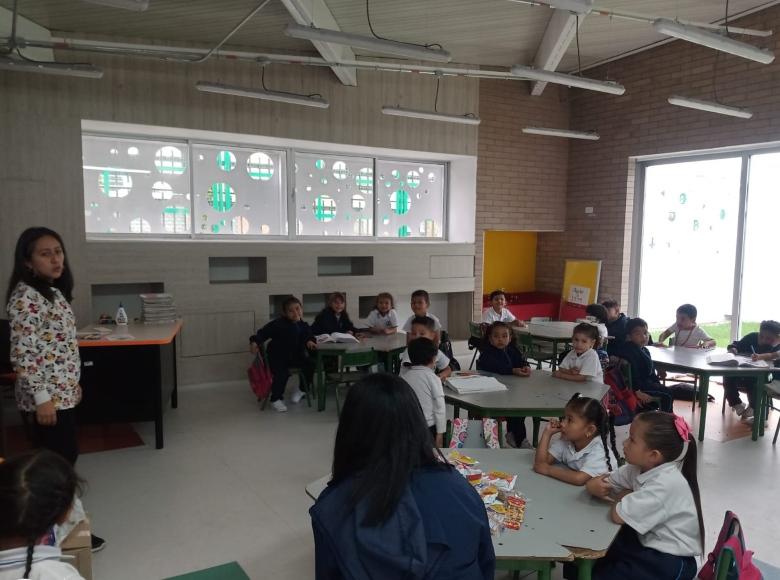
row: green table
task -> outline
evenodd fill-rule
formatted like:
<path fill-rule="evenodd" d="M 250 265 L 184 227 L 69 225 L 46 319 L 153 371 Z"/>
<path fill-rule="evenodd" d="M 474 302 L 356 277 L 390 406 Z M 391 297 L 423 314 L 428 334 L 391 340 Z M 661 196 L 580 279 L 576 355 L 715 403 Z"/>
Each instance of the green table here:
<path fill-rule="evenodd" d="M 550 322 L 530 323 L 523 327 L 513 327 L 513 332 L 517 334 L 524 334 L 529 335 L 534 339 L 541 341 L 550 342 L 552 346 L 552 356 L 551 365 L 553 370 L 557 369 L 558 359 L 558 348 L 559 344 L 568 344 L 572 338 L 573 330 L 577 323 L 564 321 L 548 321 Z"/>
<path fill-rule="evenodd" d="M 601 400 L 610 388 L 606 384 L 594 382 L 576 382 L 554 378 L 550 372 L 541 370 L 534 370 L 529 377 L 520 377 L 513 375 L 491 375 L 509 388 L 505 391 L 460 395 L 448 388 L 445 388 L 445 401 L 454 406 L 454 418 L 459 417 L 461 408 L 467 410 L 469 418 L 530 417 L 534 418 L 532 443 L 536 445 L 538 439 L 539 421 L 540 417 L 558 417 L 563 415 L 565 406 L 574 394 L 578 392 L 583 396 Z"/>
<path fill-rule="evenodd" d="M 398 362 L 401 354 L 406 348 L 406 333 L 396 333 L 391 335 L 362 337 L 359 343 L 324 343 L 318 344 L 317 349 L 314 353 L 316 366 L 314 379 L 317 392 L 318 411 L 324 411 L 326 406 L 325 385 L 325 359 L 330 358 L 336 358 L 341 354 L 348 351 L 355 351 L 372 350 L 376 351 L 387 372 L 397 372 Z"/>
<path fill-rule="evenodd" d="M 752 440 L 756 441 L 758 437 L 764 435 L 764 423 L 761 419 L 764 415 L 762 387 L 768 379 L 768 375 L 772 373 L 772 369 L 747 367 L 732 367 L 707 364 L 706 359 L 707 355 L 726 353 L 725 349 L 704 349 L 681 347 L 658 347 L 652 346 L 648 348 L 657 370 L 695 374 L 699 379 L 698 399 L 700 412 L 698 441 L 703 441 L 705 432 L 709 382 L 712 376 L 728 377 L 753 378 L 756 404 L 758 408 L 754 409 L 754 420 L 752 428 Z"/>
<path fill-rule="evenodd" d="M 479 461 L 482 471 L 496 469 L 518 474 L 516 488 L 528 497 L 523 527 L 518 531 L 505 531 L 493 538 L 497 569 L 512 571 L 535 570 L 539 580 L 549 580 L 555 562 L 573 562 L 578 566 L 578 580 L 590 580 L 594 561 L 604 555 L 621 528 L 608 517 L 611 504 L 591 497 L 583 487 L 570 485 L 535 473 L 532 468 L 534 452 L 529 450 L 499 449 L 470 449 L 465 452 Z M 306 494 L 315 500 L 326 486 L 331 476 L 326 476 L 306 485 Z"/>

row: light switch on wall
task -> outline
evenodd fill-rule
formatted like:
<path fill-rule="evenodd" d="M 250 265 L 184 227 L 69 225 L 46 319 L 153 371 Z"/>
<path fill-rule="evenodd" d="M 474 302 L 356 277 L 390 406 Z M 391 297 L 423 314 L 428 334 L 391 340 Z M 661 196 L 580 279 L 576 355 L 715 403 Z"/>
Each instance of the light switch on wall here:
<path fill-rule="evenodd" d="M 585 208 L 585 214 L 590 215 L 594 213 L 594 209 L 592 206 L 588 206 L 586 207 Z"/>

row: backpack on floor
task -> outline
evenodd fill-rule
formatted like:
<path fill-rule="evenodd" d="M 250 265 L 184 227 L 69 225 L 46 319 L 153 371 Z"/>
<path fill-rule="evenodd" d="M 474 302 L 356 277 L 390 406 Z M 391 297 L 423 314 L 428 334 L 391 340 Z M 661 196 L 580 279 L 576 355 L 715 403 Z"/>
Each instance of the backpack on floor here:
<path fill-rule="evenodd" d="M 615 425 L 620 426 L 630 424 L 637 413 L 638 401 L 634 392 L 626 383 L 619 366 L 613 366 L 604 373 L 604 383 L 609 386 L 609 390 L 602 401 L 603 405 L 614 419 Z"/>
<path fill-rule="evenodd" d="M 764 577 L 752 561 L 753 552 L 746 549 L 741 525 L 736 515 L 732 511 L 727 511 L 714 549 L 708 556 L 705 564 L 697 576 L 701 580 L 714 580 L 719 577 L 728 580 L 760 580 Z"/>
<path fill-rule="evenodd" d="M 265 399 L 270 395 L 272 379 L 272 374 L 269 368 L 265 363 L 260 353 L 258 352 L 252 362 L 247 371 L 250 387 L 252 391 L 260 402 Z"/>
<path fill-rule="evenodd" d="M 451 341 L 446 331 L 441 331 L 439 350 L 443 353 L 448 357 L 450 361 L 449 368 L 455 371 L 461 371 L 461 366 L 458 361 L 454 357 L 454 355 Z"/>

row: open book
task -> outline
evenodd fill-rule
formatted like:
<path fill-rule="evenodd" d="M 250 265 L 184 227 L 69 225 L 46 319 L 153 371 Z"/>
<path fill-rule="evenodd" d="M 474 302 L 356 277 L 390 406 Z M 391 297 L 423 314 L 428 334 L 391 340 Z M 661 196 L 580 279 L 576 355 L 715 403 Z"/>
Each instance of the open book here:
<path fill-rule="evenodd" d="M 467 376 L 453 376 L 447 379 L 446 384 L 449 388 L 459 394 L 468 394 L 488 392 L 501 391 L 507 390 L 506 386 L 493 377 L 482 376 L 478 375 L 471 375 Z"/>
<path fill-rule="evenodd" d="M 735 355 L 731 353 L 719 353 L 708 355 L 705 360 L 708 364 L 716 366 L 739 367 L 766 368 L 770 368 L 769 364 L 763 360 L 754 361 L 748 356 Z"/>
<path fill-rule="evenodd" d="M 344 333 L 335 332 L 331 334 L 322 334 L 315 336 L 317 344 L 326 343 L 360 343 L 359 339 L 354 336 L 350 334 Z"/>

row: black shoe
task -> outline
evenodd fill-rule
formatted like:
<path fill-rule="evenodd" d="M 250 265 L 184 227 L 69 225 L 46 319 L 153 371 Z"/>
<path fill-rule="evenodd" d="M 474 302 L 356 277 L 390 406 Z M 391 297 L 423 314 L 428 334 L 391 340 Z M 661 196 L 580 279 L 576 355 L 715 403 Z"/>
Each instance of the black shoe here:
<path fill-rule="evenodd" d="M 97 536 L 93 534 L 91 536 L 91 552 L 96 553 L 102 550 L 106 545 L 106 540 Z"/>

